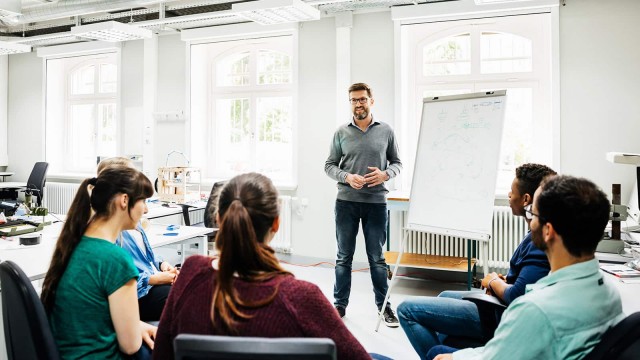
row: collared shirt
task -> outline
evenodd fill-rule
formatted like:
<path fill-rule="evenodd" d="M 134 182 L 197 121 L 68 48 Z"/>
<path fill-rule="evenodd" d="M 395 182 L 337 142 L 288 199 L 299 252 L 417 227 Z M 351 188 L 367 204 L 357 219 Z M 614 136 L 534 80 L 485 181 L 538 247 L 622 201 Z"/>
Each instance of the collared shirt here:
<path fill-rule="evenodd" d="M 465 349 L 453 353 L 453 360 L 468 359 L 580 359 L 590 352 L 599 341 L 604 332 L 624 318 L 620 297 L 616 288 L 600 273 L 597 258 L 588 261 L 568 266 L 551 273 L 534 284 L 527 285 L 525 294 L 514 301 L 504 313 L 494 337 L 483 348 Z"/>
<path fill-rule="evenodd" d="M 133 259 L 133 262 L 139 272 L 139 276 L 137 280 L 137 289 L 138 299 L 147 295 L 152 286 L 149 284 L 149 280 L 152 275 L 158 272 L 158 268 L 163 260 L 160 256 L 155 256 L 152 250 L 145 232 L 139 223 L 135 230 L 129 230 L 123 231 L 116 241 L 116 245 L 120 246 L 128 252 Z M 136 236 L 141 236 L 143 247 L 139 246 L 136 240 Z"/>

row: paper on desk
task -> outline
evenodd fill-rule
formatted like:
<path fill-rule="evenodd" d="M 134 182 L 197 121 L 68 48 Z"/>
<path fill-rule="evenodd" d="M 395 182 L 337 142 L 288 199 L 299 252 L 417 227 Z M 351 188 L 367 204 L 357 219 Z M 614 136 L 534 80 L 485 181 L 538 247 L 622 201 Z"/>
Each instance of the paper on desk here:
<path fill-rule="evenodd" d="M 627 284 L 640 284 L 640 278 L 626 278 L 622 279 L 621 277 L 620 281 Z"/>

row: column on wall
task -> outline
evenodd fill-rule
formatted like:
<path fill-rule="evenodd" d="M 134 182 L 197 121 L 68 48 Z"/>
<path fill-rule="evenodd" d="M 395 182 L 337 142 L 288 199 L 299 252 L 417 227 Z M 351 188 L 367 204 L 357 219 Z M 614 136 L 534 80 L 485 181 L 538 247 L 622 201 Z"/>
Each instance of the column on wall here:
<path fill-rule="evenodd" d="M 335 14 L 336 38 L 336 127 L 348 121 L 348 116 L 350 109 L 348 101 L 348 97 L 346 92 L 351 83 L 351 43 L 352 11 Z"/>
<path fill-rule="evenodd" d="M 0 55 L 0 167 L 8 166 L 8 127 L 7 123 L 8 109 L 8 55 Z"/>
<path fill-rule="evenodd" d="M 158 75 L 157 71 L 158 65 L 158 38 L 155 33 L 151 38 L 144 40 L 143 97 L 143 171 L 146 176 L 153 181 L 157 176 L 157 166 L 155 162 L 155 124 L 154 113 L 156 109 L 157 93 L 157 79 Z"/>

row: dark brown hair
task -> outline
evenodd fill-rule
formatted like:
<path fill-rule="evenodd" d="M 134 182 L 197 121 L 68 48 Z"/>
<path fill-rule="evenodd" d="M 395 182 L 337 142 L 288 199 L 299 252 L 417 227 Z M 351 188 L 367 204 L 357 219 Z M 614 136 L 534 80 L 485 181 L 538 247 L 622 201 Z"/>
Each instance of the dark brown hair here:
<path fill-rule="evenodd" d="M 348 95 L 350 95 L 351 92 L 365 90 L 367 91 L 367 94 L 369 98 L 373 98 L 372 92 L 370 87 L 367 84 L 363 83 L 355 83 L 350 86 L 348 91 Z"/>
<path fill-rule="evenodd" d="M 153 188 L 146 176 L 137 170 L 126 167 L 111 167 L 103 170 L 96 178 L 86 179 L 82 182 L 68 211 L 67 218 L 56 244 L 49 269 L 44 280 L 41 297 L 45 309 L 49 313 L 53 310 L 57 288 L 73 253 L 80 241 L 90 222 L 102 218 L 109 218 L 113 213 L 113 198 L 119 194 L 127 194 L 129 198 L 128 208 L 129 212 L 138 200 L 147 198 L 153 195 Z M 92 217 L 91 213 L 92 208 L 95 213 Z M 90 193 L 89 185 L 93 186 Z"/>
<path fill-rule="evenodd" d="M 242 308 L 257 308 L 270 304 L 277 294 L 278 288 L 268 297 L 262 300 L 248 301 L 241 299 L 233 287 L 234 273 L 241 279 L 254 282 L 265 281 L 282 274 L 292 275 L 282 268 L 272 248 L 264 242 L 279 213 L 278 194 L 270 179 L 258 173 L 249 173 L 233 177 L 221 190 L 218 209 L 220 221 L 215 243 L 220 254 L 211 310 L 211 319 L 214 324 L 218 316 L 229 331 L 233 332 L 238 319 L 248 319 L 252 317 L 243 312 Z"/>

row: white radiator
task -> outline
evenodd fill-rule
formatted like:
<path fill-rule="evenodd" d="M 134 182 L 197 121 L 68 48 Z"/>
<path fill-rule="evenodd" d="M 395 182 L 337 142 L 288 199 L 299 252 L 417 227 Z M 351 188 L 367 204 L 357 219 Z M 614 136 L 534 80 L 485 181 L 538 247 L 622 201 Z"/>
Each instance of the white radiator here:
<path fill-rule="evenodd" d="M 513 216 L 509 206 L 494 206 L 493 221 L 491 238 L 488 248 L 488 263 L 490 270 L 504 273 L 509 267 L 509 261 L 516 248 L 528 230 L 524 217 Z M 465 257 L 467 256 L 467 240 L 456 237 L 412 231 L 408 234 L 406 252 L 411 253 Z M 484 246 L 476 245 L 476 255 L 478 267 L 484 265 L 480 259 L 484 258 L 482 252 Z M 407 212 L 402 212 L 399 218 L 402 224 L 406 224 Z M 403 238 L 398 233 L 395 238 Z"/>
<path fill-rule="evenodd" d="M 78 189 L 80 184 L 76 183 L 65 183 L 47 182 L 44 189 L 44 203 L 45 205 L 51 213 L 65 215 L 69 208 Z"/>
<path fill-rule="evenodd" d="M 291 205 L 292 201 L 290 196 L 279 196 L 280 208 L 280 222 L 279 231 L 275 235 L 270 244 L 270 245 L 275 251 L 283 253 L 292 253 L 291 234 L 292 206 Z"/>

